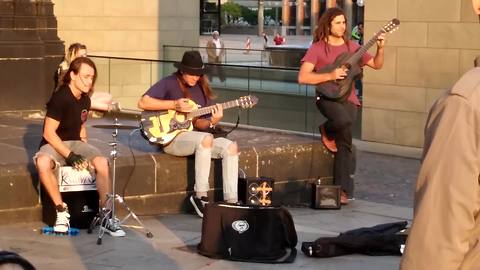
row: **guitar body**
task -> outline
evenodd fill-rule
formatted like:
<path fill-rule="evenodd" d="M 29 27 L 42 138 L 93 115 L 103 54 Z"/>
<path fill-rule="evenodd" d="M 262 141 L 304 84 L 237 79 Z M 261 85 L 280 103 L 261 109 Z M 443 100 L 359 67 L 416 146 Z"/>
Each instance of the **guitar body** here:
<path fill-rule="evenodd" d="M 193 130 L 192 119 L 188 118 L 186 113 L 181 113 L 174 110 L 169 110 L 167 111 L 146 111 L 142 112 L 141 118 L 141 122 L 142 130 L 147 138 L 151 143 L 157 143 L 162 145 L 166 145 L 172 141 L 178 134 L 185 131 L 189 131 Z"/>
<path fill-rule="evenodd" d="M 384 33 L 390 33 L 396 30 L 401 22 L 398 19 L 394 18 L 385 25 L 367 42 L 354 53 L 349 52 L 345 52 L 341 54 L 336 58 L 334 64 L 328 65 L 317 71 L 317 73 L 328 73 L 337 68 L 341 68 L 348 69 L 346 77 L 341 80 L 329 81 L 321 83 L 316 86 L 316 92 L 317 96 L 322 96 L 328 99 L 335 101 L 345 100 L 349 95 L 352 89 L 352 85 L 355 80 L 361 78 L 362 75 L 361 58 L 372 45 L 376 43 L 378 37 Z"/>
<path fill-rule="evenodd" d="M 361 77 L 362 73 L 362 69 L 359 63 L 353 64 L 354 65 L 347 64 L 348 61 L 353 54 L 348 52 L 344 52 L 338 56 L 333 64 L 328 65 L 317 71 L 317 73 L 328 73 L 332 71 L 337 68 L 344 68 L 348 69 L 347 75 L 344 79 L 340 80 L 333 81 L 329 81 L 321 83 L 316 86 L 316 92 L 317 96 L 323 96 L 329 99 L 336 100 L 347 98 L 352 88 L 352 84 L 356 79 Z"/>
<path fill-rule="evenodd" d="M 192 119 L 211 113 L 214 106 L 222 106 L 223 110 L 236 107 L 246 108 L 250 108 L 257 104 L 259 98 L 249 95 L 230 101 L 219 104 L 201 108 L 193 101 L 189 99 L 189 104 L 192 105 L 192 111 L 188 113 L 184 113 L 173 110 L 155 111 L 143 111 L 141 115 L 141 127 L 142 135 L 151 143 L 159 144 L 164 146 L 169 144 L 179 133 L 193 130 L 193 124 Z"/>

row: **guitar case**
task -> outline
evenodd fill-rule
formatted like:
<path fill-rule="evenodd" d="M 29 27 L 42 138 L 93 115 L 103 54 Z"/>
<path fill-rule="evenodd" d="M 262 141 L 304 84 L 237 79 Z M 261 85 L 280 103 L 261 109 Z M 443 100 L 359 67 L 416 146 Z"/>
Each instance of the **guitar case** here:
<path fill-rule="evenodd" d="M 290 263 L 294 261 L 296 256 L 296 245 L 298 240 L 292 217 L 285 207 L 278 207 L 238 206 L 238 205 L 210 203 L 206 205 L 204 212 L 201 241 L 197 247 L 198 253 L 207 257 L 249 262 L 272 263 Z"/>

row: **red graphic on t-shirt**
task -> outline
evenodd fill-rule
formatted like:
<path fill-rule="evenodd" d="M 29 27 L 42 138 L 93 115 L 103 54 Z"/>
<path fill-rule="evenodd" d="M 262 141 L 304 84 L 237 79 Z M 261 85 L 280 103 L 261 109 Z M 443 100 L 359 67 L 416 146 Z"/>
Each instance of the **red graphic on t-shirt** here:
<path fill-rule="evenodd" d="M 87 121 L 88 111 L 89 110 L 84 109 L 83 111 L 82 109 L 81 116 L 81 122 L 84 123 Z"/>

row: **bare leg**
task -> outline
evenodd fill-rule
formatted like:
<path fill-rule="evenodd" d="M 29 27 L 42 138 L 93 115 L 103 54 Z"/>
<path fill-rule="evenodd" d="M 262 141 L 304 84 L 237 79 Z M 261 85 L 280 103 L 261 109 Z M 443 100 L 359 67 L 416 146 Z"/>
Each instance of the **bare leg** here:
<path fill-rule="evenodd" d="M 36 163 L 39 175 L 40 180 L 53 202 L 55 206 L 63 205 L 62 197 L 61 196 L 58 185 L 57 178 L 54 173 L 53 170 L 55 166 L 54 162 L 49 156 L 43 155 L 39 155 L 37 159 L 36 158 Z"/>
<path fill-rule="evenodd" d="M 92 161 L 92 165 L 93 165 L 96 171 L 96 181 L 97 189 L 99 194 L 100 202 L 100 207 L 106 206 L 105 205 L 105 203 L 107 198 L 107 194 L 111 191 L 111 187 L 109 175 L 109 169 L 108 162 L 107 158 L 99 156 L 100 157 L 95 157 Z"/>

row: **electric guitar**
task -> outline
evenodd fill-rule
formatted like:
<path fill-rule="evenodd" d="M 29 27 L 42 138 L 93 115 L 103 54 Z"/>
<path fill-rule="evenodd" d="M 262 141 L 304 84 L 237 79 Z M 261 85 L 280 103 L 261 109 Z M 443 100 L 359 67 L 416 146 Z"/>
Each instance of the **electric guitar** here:
<path fill-rule="evenodd" d="M 347 75 L 344 79 L 340 80 L 328 81 L 321 83 L 316 86 L 316 92 L 317 96 L 323 96 L 332 100 L 340 100 L 348 97 L 352 88 L 352 83 L 362 75 L 362 69 L 360 65 L 361 58 L 370 47 L 375 44 L 379 36 L 384 33 L 391 33 L 398 29 L 400 22 L 398 19 L 394 18 L 380 29 L 373 37 L 353 54 L 349 52 L 344 52 L 338 56 L 333 64 L 328 65 L 317 71 L 317 73 L 328 73 L 338 68 L 348 69 Z"/>
<path fill-rule="evenodd" d="M 189 99 L 189 103 L 194 108 L 191 112 L 185 113 L 174 110 L 156 111 L 143 111 L 141 115 L 141 129 L 143 134 L 149 142 L 163 145 L 167 145 L 169 143 L 181 132 L 193 130 L 193 126 L 192 119 L 204 115 L 211 114 L 214 105 L 201 108 L 193 101 Z M 250 96 L 244 96 L 234 100 L 219 104 L 223 109 L 227 109 L 237 107 L 246 108 L 250 108 L 257 104 L 258 100 L 256 96 L 248 95 Z"/>

